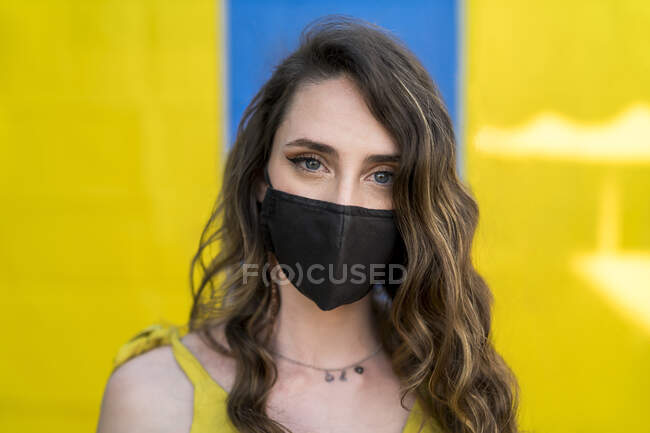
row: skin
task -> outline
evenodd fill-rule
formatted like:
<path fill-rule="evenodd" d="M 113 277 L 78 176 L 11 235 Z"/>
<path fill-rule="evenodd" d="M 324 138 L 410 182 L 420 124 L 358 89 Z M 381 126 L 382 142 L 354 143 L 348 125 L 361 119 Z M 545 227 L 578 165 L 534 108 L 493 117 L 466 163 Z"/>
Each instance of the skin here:
<path fill-rule="evenodd" d="M 376 121 L 352 82 L 343 77 L 303 86 L 297 91 L 283 122 L 275 134 L 268 170 L 274 188 L 298 195 L 343 204 L 378 209 L 392 209 L 391 173 L 397 170 L 397 162 L 366 162 L 367 155 L 399 155 L 399 149 L 383 126 Z M 295 432 L 401 432 L 409 413 L 399 405 L 399 382 L 391 369 L 388 355 L 381 352 L 363 363 L 365 371 L 360 375 L 348 368 L 346 382 L 324 380 L 324 372 L 302 367 L 277 357 L 278 379 L 269 396 L 268 415 Z M 370 297 L 324 312 L 294 287 L 280 271 L 277 275 L 282 304 L 277 320 L 272 345 L 274 350 L 292 359 L 317 366 L 340 367 L 352 364 L 374 352 L 380 341 L 372 316 Z M 165 431 L 189 431 L 192 417 L 192 386 L 176 363 L 169 345 L 151 350 L 125 363 L 109 380 L 103 401 L 98 432 Z M 219 385 L 229 392 L 233 384 L 235 369 L 233 361 L 222 357 L 204 345 L 198 336 L 191 333 L 181 339 Z M 297 139 L 306 139 L 330 146 L 332 153 L 315 150 L 305 143 L 293 145 Z M 262 201 L 267 187 L 263 181 L 256 188 L 257 200 Z M 222 330 L 214 328 L 213 336 L 227 346 Z M 414 396 L 408 396 L 404 403 L 412 408 Z M 308 157 L 313 159 L 292 162 L 288 158 Z M 277 264 L 277 259 L 269 252 L 270 263 Z"/>

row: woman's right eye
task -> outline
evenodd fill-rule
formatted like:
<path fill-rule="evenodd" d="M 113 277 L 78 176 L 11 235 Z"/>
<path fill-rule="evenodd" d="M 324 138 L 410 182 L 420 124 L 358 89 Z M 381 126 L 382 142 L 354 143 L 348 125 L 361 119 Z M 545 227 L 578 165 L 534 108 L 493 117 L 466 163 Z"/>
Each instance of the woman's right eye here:
<path fill-rule="evenodd" d="M 300 156 L 298 157 L 288 158 L 291 162 L 300 168 L 309 171 L 317 171 L 323 163 L 317 159 L 312 157 Z M 305 165 L 301 165 L 304 161 Z"/>

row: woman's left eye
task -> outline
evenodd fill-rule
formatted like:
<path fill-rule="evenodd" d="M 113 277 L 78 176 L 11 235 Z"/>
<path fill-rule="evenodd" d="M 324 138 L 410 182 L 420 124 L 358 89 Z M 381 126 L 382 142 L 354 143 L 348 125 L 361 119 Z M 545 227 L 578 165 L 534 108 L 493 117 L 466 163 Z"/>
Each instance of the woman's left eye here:
<path fill-rule="evenodd" d="M 374 173 L 373 174 L 374 178 L 377 183 L 382 184 L 388 184 L 392 181 L 393 173 L 394 172 L 386 171 L 378 171 Z"/>

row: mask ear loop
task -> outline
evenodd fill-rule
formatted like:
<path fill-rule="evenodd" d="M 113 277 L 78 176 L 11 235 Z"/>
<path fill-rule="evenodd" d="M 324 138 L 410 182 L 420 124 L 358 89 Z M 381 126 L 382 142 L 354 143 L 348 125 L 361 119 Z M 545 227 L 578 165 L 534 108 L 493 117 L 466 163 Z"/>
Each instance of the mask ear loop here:
<path fill-rule="evenodd" d="M 265 180 L 269 187 L 273 189 L 275 188 L 272 186 L 268 172 L 268 165 L 265 165 L 264 170 L 264 174 Z"/>
<path fill-rule="evenodd" d="M 271 289 L 270 303 L 269 314 L 274 321 L 280 309 L 280 297 L 278 288 L 276 283 L 273 279 L 272 270 L 269 265 L 266 271 L 268 273 Z M 269 187 L 273 189 L 268 172 L 268 167 L 269 166 L 265 165 L 264 170 L 264 177 L 266 182 Z M 268 251 L 266 254 L 267 262 L 270 266 L 268 259 Z"/>

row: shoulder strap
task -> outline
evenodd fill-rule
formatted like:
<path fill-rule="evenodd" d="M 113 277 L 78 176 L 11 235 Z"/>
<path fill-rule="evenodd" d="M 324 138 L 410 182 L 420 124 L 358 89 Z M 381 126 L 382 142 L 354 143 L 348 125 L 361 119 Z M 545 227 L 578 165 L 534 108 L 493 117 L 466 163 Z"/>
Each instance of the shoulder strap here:
<path fill-rule="evenodd" d="M 177 361 L 189 379 L 196 388 L 209 388 L 212 390 L 216 390 L 225 395 L 226 393 L 224 389 L 218 385 L 198 360 L 179 339 L 188 332 L 187 326 L 180 327 L 173 327 L 170 337 L 171 343 L 175 357 Z"/>
<path fill-rule="evenodd" d="M 218 384 L 214 380 L 188 348 L 179 339 L 188 332 L 188 325 L 179 326 L 166 322 L 154 324 L 142 330 L 120 347 L 113 361 L 113 370 L 129 360 L 156 347 L 167 345 L 171 345 L 174 356 L 177 362 L 195 388 L 207 391 L 212 395 L 226 396 L 227 392 Z"/>
<path fill-rule="evenodd" d="M 169 344 L 173 325 L 166 323 L 158 323 L 147 327 L 136 334 L 119 348 L 113 360 L 113 369 L 118 367 L 130 359 L 135 357 L 156 347 Z"/>
<path fill-rule="evenodd" d="M 429 418 L 425 419 L 424 409 L 420 400 L 419 395 L 412 408 L 402 433 L 443 433 L 441 426 L 435 418 Z"/>

